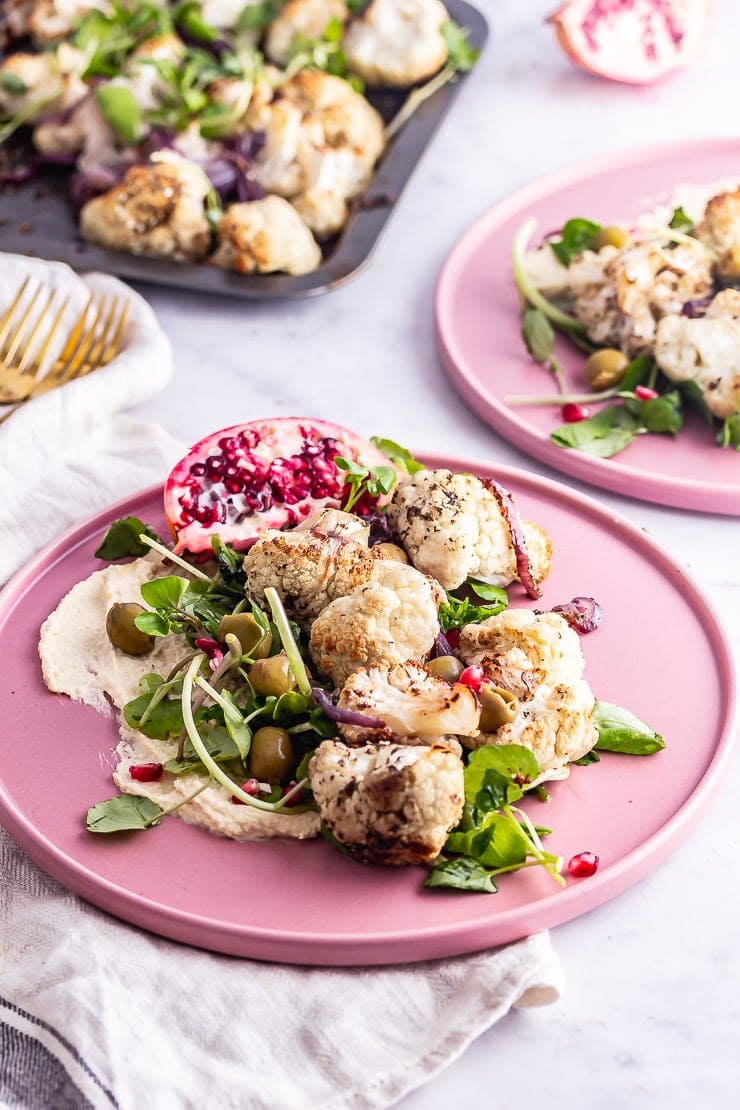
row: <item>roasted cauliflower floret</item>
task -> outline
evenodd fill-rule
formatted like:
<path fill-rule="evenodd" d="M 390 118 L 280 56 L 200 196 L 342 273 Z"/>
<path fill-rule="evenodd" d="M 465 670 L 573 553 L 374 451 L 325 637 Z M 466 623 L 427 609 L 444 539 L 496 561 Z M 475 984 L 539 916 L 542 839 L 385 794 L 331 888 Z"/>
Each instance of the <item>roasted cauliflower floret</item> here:
<path fill-rule="evenodd" d="M 296 529 L 291 531 L 269 530 L 263 533 L 249 550 L 244 560 L 247 593 L 261 605 L 264 601 L 264 589 L 271 585 L 277 589 L 288 613 L 301 623 L 310 623 L 331 601 L 351 593 L 371 578 L 378 556 L 368 548 L 363 527 L 360 523 L 360 540 L 353 538 L 353 529 L 341 519 L 350 515 L 329 509 L 322 514 L 309 529 Z"/>
<path fill-rule="evenodd" d="M 33 129 L 33 146 L 43 155 L 76 154 L 85 147 L 90 130 L 105 132 L 107 149 L 114 146 L 114 137 L 93 99 L 87 96 L 88 89 L 84 82 L 76 75 L 66 75 L 62 77 L 63 87 L 61 96 L 55 103 L 55 111 L 47 121 L 43 119 Z"/>
<path fill-rule="evenodd" d="M 289 0 L 270 25 L 265 42 L 265 52 L 272 61 L 279 65 L 286 65 L 296 35 L 311 40 L 321 40 L 328 25 L 333 19 L 344 23 L 349 15 L 345 0 Z"/>
<path fill-rule="evenodd" d="M 392 866 L 432 862 L 441 851 L 448 833 L 459 822 L 464 802 L 463 765 L 456 750 L 443 742 L 425 746 L 374 744 L 352 749 L 336 739 L 321 743 L 310 763 L 309 774 L 312 790 L 323 820 L 333 834 L 353 856 L 364 861 Z"/>
<path fill-rule="evenodd" d="M 441 469 L 420 471 L 404 480 L 396 487 L 388 512 L 388 518 L 414 566 L 437 579 L 446 590 L 456 589 L 471 576 L 499 585 L 507 585 L 517 578 L 516 558 L 509 527 L 494 494 L 474 475 L 455 473 Z M 523 528 L 533 579 L 538 583 L 548 575 L 550 566 L 551 545 L 546 533 L 535 523 L 524 521 Z"/>
<path fill-rule="evenodd" d="M 712 198 L 707 205 L 702 221 L 696 227 L 696 235 L 716 256 L 716 269 L 720 276 L 731 281 L 740 280 L 740 189 L 732 192 L 724 192 Z"/>
<path fill-rule="evenodd" d="M 310 650 L 317 667 L 339 688 L 357 668 L 377 663 L 395 664 L 426 658 L 440 630 L 438 615 L 439 594 L 433 582 L 414 568 L 391 559 L 376 562 L 371 580 L 344 597 L 338 598 L 323 609 L 311 628 Z"/>
<path fill-rule="evenodd" d="M 65 91 L 65 81 L 54 53 L 27 54 L 18 52 L 5 58 L 0 67 L 0 118 L 10 119 L 20 114 L 27 123 L 35 123 L 61 107 Z"/>
<path fill-rule="evenodd" d="M 122 182 L 104 194 L 89 201 L 81 210 L 80 229 L 85 239 L 113 249 L 126 250 L 138 255 L 170 258 L 183 261 L 197 261 L 205 255 L 210 245 L 210 231 L 203 204 L 210 185 L 203 171 L 184 160 L 173 159 L 148 165 L 137 165 L 128 170 Z"/>
<path fill-rule="evenodd" d="M 587 266 L 576 267 L 571 277 L 574 313 L 585 326 L 588 336 L 597 344 L 621 349 L 631 356 L 653 349 L 657 320 L 666 315 L 680 313 L 686 301 L 707 296 L 712 290 L 712 259 L 706 248 L 700 242 L 684 241 L 673 247 L 647 242 L 622 249 L 606 248 L 589 258 Z M 600 274 L 596 272 L 596 259 L 603 263 Z"/>
<path fill-rule="evenodd" d="M 185 55 L 185 44 L 176 34 L 166 34 L 146 39 L 132 53 L 126 63 L 126 83 L 142 111 L 151 111 L 157 109 L 165 96 L 173 94 L 175 90 L 170 82 L 165 79 L 156 63 L 169 63 L 175 70 L 181 66 Z"/>
<path fill-rule="evenodd" d="M 105 10 L 110 8 L 108 0 L 36 0 L 28 19 L 28 29 L 36 45 L 43 46 L 59 40 L 69 35 L 77 21 L 93 9 Z"/>
<path fill-rule="evenodd" d="M 268 101 L 262 95 L 254 100 L 246 118 L 249 127 L 264 134 L 266 142 L 256 158 L 255 175 L 264 190 L 292 200 L 312 230 L 323 236 L 338 231 L 347 214 L 347 201 L 358 195 L 365 187 L 384 145 L 383 122 L 376 110 L 344 80 L 318 71 L 304 69 L 282 85 L 277 96 Z"/>
<path fill-rule="evenodd" d="M 343 47 L 349 68 L 371 85 L 408 86 L 431 76 L 444 65 L 449 50 L 440 29 L 449 19 L 448 12 L 440 0 L 373 0 L 360 17 L 350 23 L 343 40 Z"/>
<path fill-rule="evenodd" d="M 220 221 L 218 232 L 218 247 L 211 260 L 214 265 L 244 273 L 261 273 L 284 272 L 295 276 L 316 270 L 322 259 L 321 251 L 311 232 L 290 202 L 279 196 L 267 196 L 261 200 L 232 204 Z"/>
<path fill-rule="evenodd" d="M 409 661 L 394 666 L 378 665 L 360 669 L 349 676 L 341 691 L 338 703 L 340 708 L 378 718 L 384 722 L 384 728 L 377 729 L 345 724 L 339 725 L 339 731 L 347 742 L 355 744 L 384 739 L 429 742 L 446 735 L 470 736 L 477 733 L 480 715 L 480 706 L 475 695 L 468 686 L 458 683 L 452 685 L 434 676 L 421 663 Z"/>
<path fill-rule="evenodd" d="M 701 389 L 708 408 L 717 418 L 724 419 L 740 410 L 740 291 L 728 289 L 718 294 L 712 301 L 703 317 L 666 316 L 659 322 L 656 334 L 655 353 L 656 362 L 665 375 L 673 381 L 695 380 Z"/>
<path fill-rule="evenodd" d="M 520 704 L 514 720 L 492 733 L 480 733 L 474 738 L 463 738 L 464 745 L 470 749 L 494 744 L 517 744 L 529 748 L 537 757 L 541 771 L 555 770 L 570 762 L 580 758 L 593 748 L 599 738 L 591 715 L 596 700 L 586 681 L 580 680 L 571 686 L 563 684 L 539 686 L 530 700 Z"/>
<path fill-rule="evenodd" d="M 544 683 L 551 687 L 561 684 L 572 686 L 580 680 L 584 671 L 585 663 L 578 635 L 558 613 L 536 613 L 529 609 L 508 609 L 479 623 L 465 626 L 461 631 L 458 652 L 461 659 L 468 665 L 479 664 L 494 684 L 512 692 L 522 699 L 530 697 L 533 690 Z"/>

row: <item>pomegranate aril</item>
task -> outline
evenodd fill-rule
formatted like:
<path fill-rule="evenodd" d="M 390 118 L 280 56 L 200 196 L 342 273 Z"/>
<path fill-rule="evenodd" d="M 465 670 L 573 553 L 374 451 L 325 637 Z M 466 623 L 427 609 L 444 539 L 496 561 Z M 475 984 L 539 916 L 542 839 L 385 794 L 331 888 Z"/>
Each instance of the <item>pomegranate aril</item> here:
<path fill-rule="evenodd" d="M 652 400 L 659 396 L 658 392 L 654 389 L 643 385 L 637 385 L 634 390 L 636 398 L 642 401 Z"/>
<path fill-rule="evenodd" d="M 156 762 L 134 765 L 129 766 L 129 775 L 134 781 L 143 782 L 153 782 L 161 779 L 163 772 L 163 764 Z"/>
<path fill-rule="evenodd" d="M 590 877 L 598 870 L 599 858 L 596 854 L 586 851 L 574 855 L 568 862 L 567 868 L 569 873 L 573 876 L 579 878 Z"/>
<path fill-rule="evenodd" d="M 190 474 L 196 477 L 199 477 L 204 475 L 206 471 L 205 466 L 202 462 L 196 462 L 191 466 L 190 470 Z"/>
<path fill-rule="evenodd" d="M 486 679 L 485 673 L 483 669 L 480 665 L 472 665 L 465 668 L 461 673 L 457 681 L 462 684 L 467 685 L 472 691 L 477 693 Z"/>
<path fill-rule="evenodd" d="M 242 791 L 250 796 L 255 797 L 260 793 L 259 781 L 253 777 L 244 782 L 241 786 Z M 230 799 L 232 804 L 241 805 L 247 804 L 240 798 L 233 794 Z"/>
<path fill-rule="evenodd" d="M 238 494 L 243 488 L 243 483 L 238 480 L 229 478 L 224 480 L 224 486 L 227 491 L 232 494 Z"/>
<path fill-rule="evenodd" d="M 581 405 L 570 402 L 562 405 L 562 418 L 567 423 L 574 423 L 582 421 L 588 418 L 589 414 L 588 409 Z"/>

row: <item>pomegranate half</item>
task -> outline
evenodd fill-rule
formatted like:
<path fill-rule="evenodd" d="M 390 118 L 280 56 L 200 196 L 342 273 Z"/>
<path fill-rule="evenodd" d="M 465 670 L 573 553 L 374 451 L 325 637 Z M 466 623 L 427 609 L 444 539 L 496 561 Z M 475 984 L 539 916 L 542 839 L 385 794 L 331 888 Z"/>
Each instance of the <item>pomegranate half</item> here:
<path fill-rule="evenodd" d="M 559 42 L 574 63 L 592 73 L 617 81 L 636 84 L 649 83 L 663 78 L 692 60 L 701 44 L 708 19 L 710 0 L 568 0 L 549 20 L 554 24 Z"/>
<path fill-rule="evenodd" d="M 216 534 L 239 550 L 246 550 L 264 529 L 292 527 L 323 507 L 340 507 L 346 497 L 344 474 L 333 460 L 342 455 L 370 469 L 394 464 L 368 441 L 339 425 L 319 420 L 289 417 L 255 421 L 218 431 L 199 441 L 173 469 L 164 486 L 164 510 L 176 544 L 174 552 L 197 554 L 211 550 L 211 538 Z"/>

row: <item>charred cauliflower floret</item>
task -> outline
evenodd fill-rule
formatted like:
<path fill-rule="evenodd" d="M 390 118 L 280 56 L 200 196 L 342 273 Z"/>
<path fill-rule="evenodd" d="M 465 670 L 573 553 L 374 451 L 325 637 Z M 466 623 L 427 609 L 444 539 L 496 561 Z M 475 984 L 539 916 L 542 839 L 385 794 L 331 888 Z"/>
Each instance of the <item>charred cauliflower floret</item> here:
<path fill-rule="evenodd" d="M 444 65 L 449 50 L 440 29 L 449 19 L 448 12 L 440 0 L 373 0 L 361 16 L 350 23 L 343 40 L 343 47 L 349 69 L 371 85 L 409 86 L 431 76 Z"/>
<path fill-rule="evenodd" d="M 740 280 L 740 190 L 730 192 L 724 192 L 712 198 L 707 205 L 702 221 L 696 227 L 696 235 L 716 256 L 716 269 L 720 276 L 731 281 Z"/>
<path fill-rule="evenodd" d="M 105 11 L 110 8 L 109 0 L 36 0 L 28 18 L 28 29 L 36 45 L 44 46 L 64 38 L 69 35 L 77 21 L 93 9 Z"/>
<path fill-rule="evenodd" d="M 560 684 L 573 685 L 582 678 L 585 663 L 578 635 L 558 613 L 536 613 L 529 609 L 508 609 L 479 623 L 465 626 L 461 631 L 458 652 L 466 665 L 481 664 L 487 676 L 494 684 L 512 692 L 520 698 L 528 698 L 536 687 L 544 683 L 552 687 Z"/>
<path fill-rule="evenodd" d="M 471 577 L 506 586 L 517 578 L 516 557 L 510 529 L 494 494 L 475 476 L 441 469 L 419 471 L 401 482 L 395 490 L 387 516 L 414 566 L 437 579 L 446 590 L 454 589 Z M 539 583 L 548 575 L 550 566 L 551 545 L 546 533 L 535 523 L 524 521 L 523 529 L 534 580 Z"/>
<path fill-rule="evenodd" d="M 311 40 L 321 40 L 330 21 L 336 20 L 344 24 L 349 14 L 345 0 L 288 0 L 269 27 L 265 42 L 265 52 L 272 61 L 279 65 L 286 65 L 291 49 L 297 36 Z"/>
<path fill-rule="evenodd" d="M 333 834 L 353 856 L 367 862 L 393 866 L 431 862 L 439 855 L 449 831 L 459 822 L 464 802 L 463 765 L 456 750 L 443 742 L 425 746 L 374 744 L 352 749 L 339 741 L 331 740 L 321 742 L 308 768 L 311 787 L 323 820 Z"/>
<path fill-rule="evenodd" d="M 580 268 L 576 264 L 570 280 L 574 313 L 584 325 L 590 339 L 597 344 L 621 349 L 630 356 L 653 349 L 657 321 L 664 316 L 680 312 L 687 301 L 708 296 L 712 290 L 712 258 L 700 242 L 684 241 L 672 247 L 647 242 L 618 250 L 606 247 L 596 255 L 584 251 L 584 262 Z M 596 259 L 601 265 L 601 273 L 597 272 Z"/>
<path fill-rule="evenodd" d="M 244 273 L 263 273 L 282 272 L 294 275 L 304 274 L 315 270 L 322 260 L 321 251 L 311 232 L 294 207 L 284 198 L 272 195 L 261 200 L 231 204 L 218 225 L 218 247 L 212 259 L 214 265 Z"/>
<path fill-rule="evenodd" d="M 349 676 L 341 691 L 338 703 L 339 708 L 381 719 L 385 728 L 376 729 L 346 724 L 339 725 L 339 731 L 348 743 L 358 744 L 385 739 L 430 742 L 446 735 L 474 735 L 478 729 L 480 710 L 478 699 L 468 686 L 458 683 L 452 685 L 434 676 L 421 663 L 410 661 L 393 666 L 377 665 L 360 669 Z"/>
<path fill-rule="evenodd" d="M 325 607 L 312 626 L 310 637 L 310 652 L 318 668 L 339 687 L 358 668 L 376 663 L 396 664 L 412 660 L 421 660 L 428 655 L 440 630 L 438 615 L 439 594 L 433 582 L 414 568 L 396 561 L 380 559 L 375 565 L 372 579 L 345 597 L 338 598 Z"/>
<path fill-rule="evenodd" d="M 521 703 L 513 720 L 493 733 L 480 733 L 474 738 L 463 738 L 464 745 L 470 749 L 494 744 L 517 744 L 528 748 L 536 755 L 541 771 L 553 770 L 580 758 L 593 748 L 599 738 L 591 715 L 596 700 L 586 681 L 580 680 L 571 685 L 540 685 L 529 700 Z"/>
<path fill-rule="evenodd" d="M 371 578 L 378 556 L 368 548 L 365 530 L 361 523 L 359 533 L 342 519 L 351 515 L 328 509 L 308 528 L 289 531 L 269 530 L 263 533 L 249 550 L 244 560 L 247 594 L 261 604 L 264 600 L 264 589 L 270 585 L 276 588 L 289 614 L 301 623 L 310 623 L 334 599 L 348 595 Z"/>
<path fill-rule="evenodd" d="M 263 95 L 255 99 L 247 115 L 248 127 L 265 134 L 264 146 L 256 157 L 255 176 L 264 190 L 292 200 L 312 231 L 323 236 L 338 232 L 347 217 L 347 202 L 363 191 L 370 178 L 374 165 L 384 146 L 383 122 L 376 110 L 344 80 L 315 70 L 303 70 L 283 84 L 269 102 Z"/>
<path fill-rule="evenodd" d="M 174 90 L 171 84 L 162 74 L 159 63 L 169 63 L 175 70 L 182 65 L 185 54 L 185 44 L 176 34 L 166 34 L 147 39 L 132 52 L 126 63 L 126 83 L 142 111 L 151 111 L 157 109 L 168 94 L 172 95 Z"/>
<path fill-rule="evenodd" d="M 28 54 L 19 52 L 5 57 L 0 68 L 0 117 L 9 119 L 20 115 L 28 123 L 35 123 L 59 108 L 62 104 L 66 86 L 58 61 L 53 53 Z"/>
<path fill-rule="evenodd" d="M 654 354 L 657 364 L 666 376 L 674 381 L 695 380 L 701 389 L 708 409 L 721 420 L 740 411 L 740 291 L 728 289 L 718 294 L 712 301 L 703 317 L 666 316 L 658 324 Z"/>
<path fill-rule="evenodd" d="M 175 259 L 181 261 L 197 261 L 207 253 L 210 245 L 210 231 L 203 204 L 210 185 L 203 171 L 184 160 L 179 159 L 135 166 L 128 170 L 122 182 L 104 194 L 89 201 L 81 210 L 80 227 L 83 238 L 109 248 L 129 251 L 134 254 Z"/>

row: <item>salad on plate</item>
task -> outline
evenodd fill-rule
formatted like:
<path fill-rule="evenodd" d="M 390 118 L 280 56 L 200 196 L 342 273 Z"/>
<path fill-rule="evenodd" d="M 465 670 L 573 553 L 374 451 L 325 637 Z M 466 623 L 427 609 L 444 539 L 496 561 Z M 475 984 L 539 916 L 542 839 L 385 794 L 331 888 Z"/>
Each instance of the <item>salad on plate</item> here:
<path fill-rule="evenodd" d="M 120 794 L 91 805 L 85 825 L 95 835 L 151 830 L 170 814 L 235 840 L 326 837 L 339 851 L 358 861 L 389 866 L 423 865 L 426 885 L 495 893 L 498 875 L 528 867 L 543 867 L 561 884 L 564 865 L 531 807 L 547 797 L 546 783 L 566 777 L 572 765 L 593 762 L 605 751 L 648 756 L 665 747 L 660 735 L 628 710 L 596 698 L 586 679 L 581 637 L 596 631 L 602 618 L 597 599 L 580 597 L 544 607 L 541 588 L 557 555 L 543 527 L 521 517 L 511 495 L 495 481 L 445 469 L 428 469 L 397 443 L 377 437 L 369 441 L 333 423 L 307 418 L 274 418 L 223 429 L 197 443 L 174 469 L 165 485 L 164 506 L 172 537 L 166 542 L 143 521 L 131 516 L 111 524 L 95 553 L 109 564 L 72 588 L 41 628 L 39 651 L 46 686 L 120 719 L 115 780 Z M 599 859 L 586 850 L 568 860 L 568 873 L 580 878 L 595 872 Z"/>
<path fill-rule="evenodd" d="M 576 215 L 532 250 L 529 246 L 537 224 L 530 218 L 520 228 L 513 247 L 514 280 L 522 299 L 522 339 L 532 359 L 546 367 L 554 380 L 556 392 L 506 397 L 509 406 L 552 405 L 565 421 L 549 437 L 558 446 L 582 451 L 600 458 L 612 457 L 642 434 L 678 436 L 688 408 L 696 410 L 707 425 L 706 433 L 721 447 L 740 450 L 740 190 L 738 181 L 725 181 L 704 186 L 679 185 L 670 199 L 653 205 L 634 220 L 607 225 Z M 583 391 L 569 391 L 556 351 L 555 332 L 562 333 L 583 352 Z"/>

